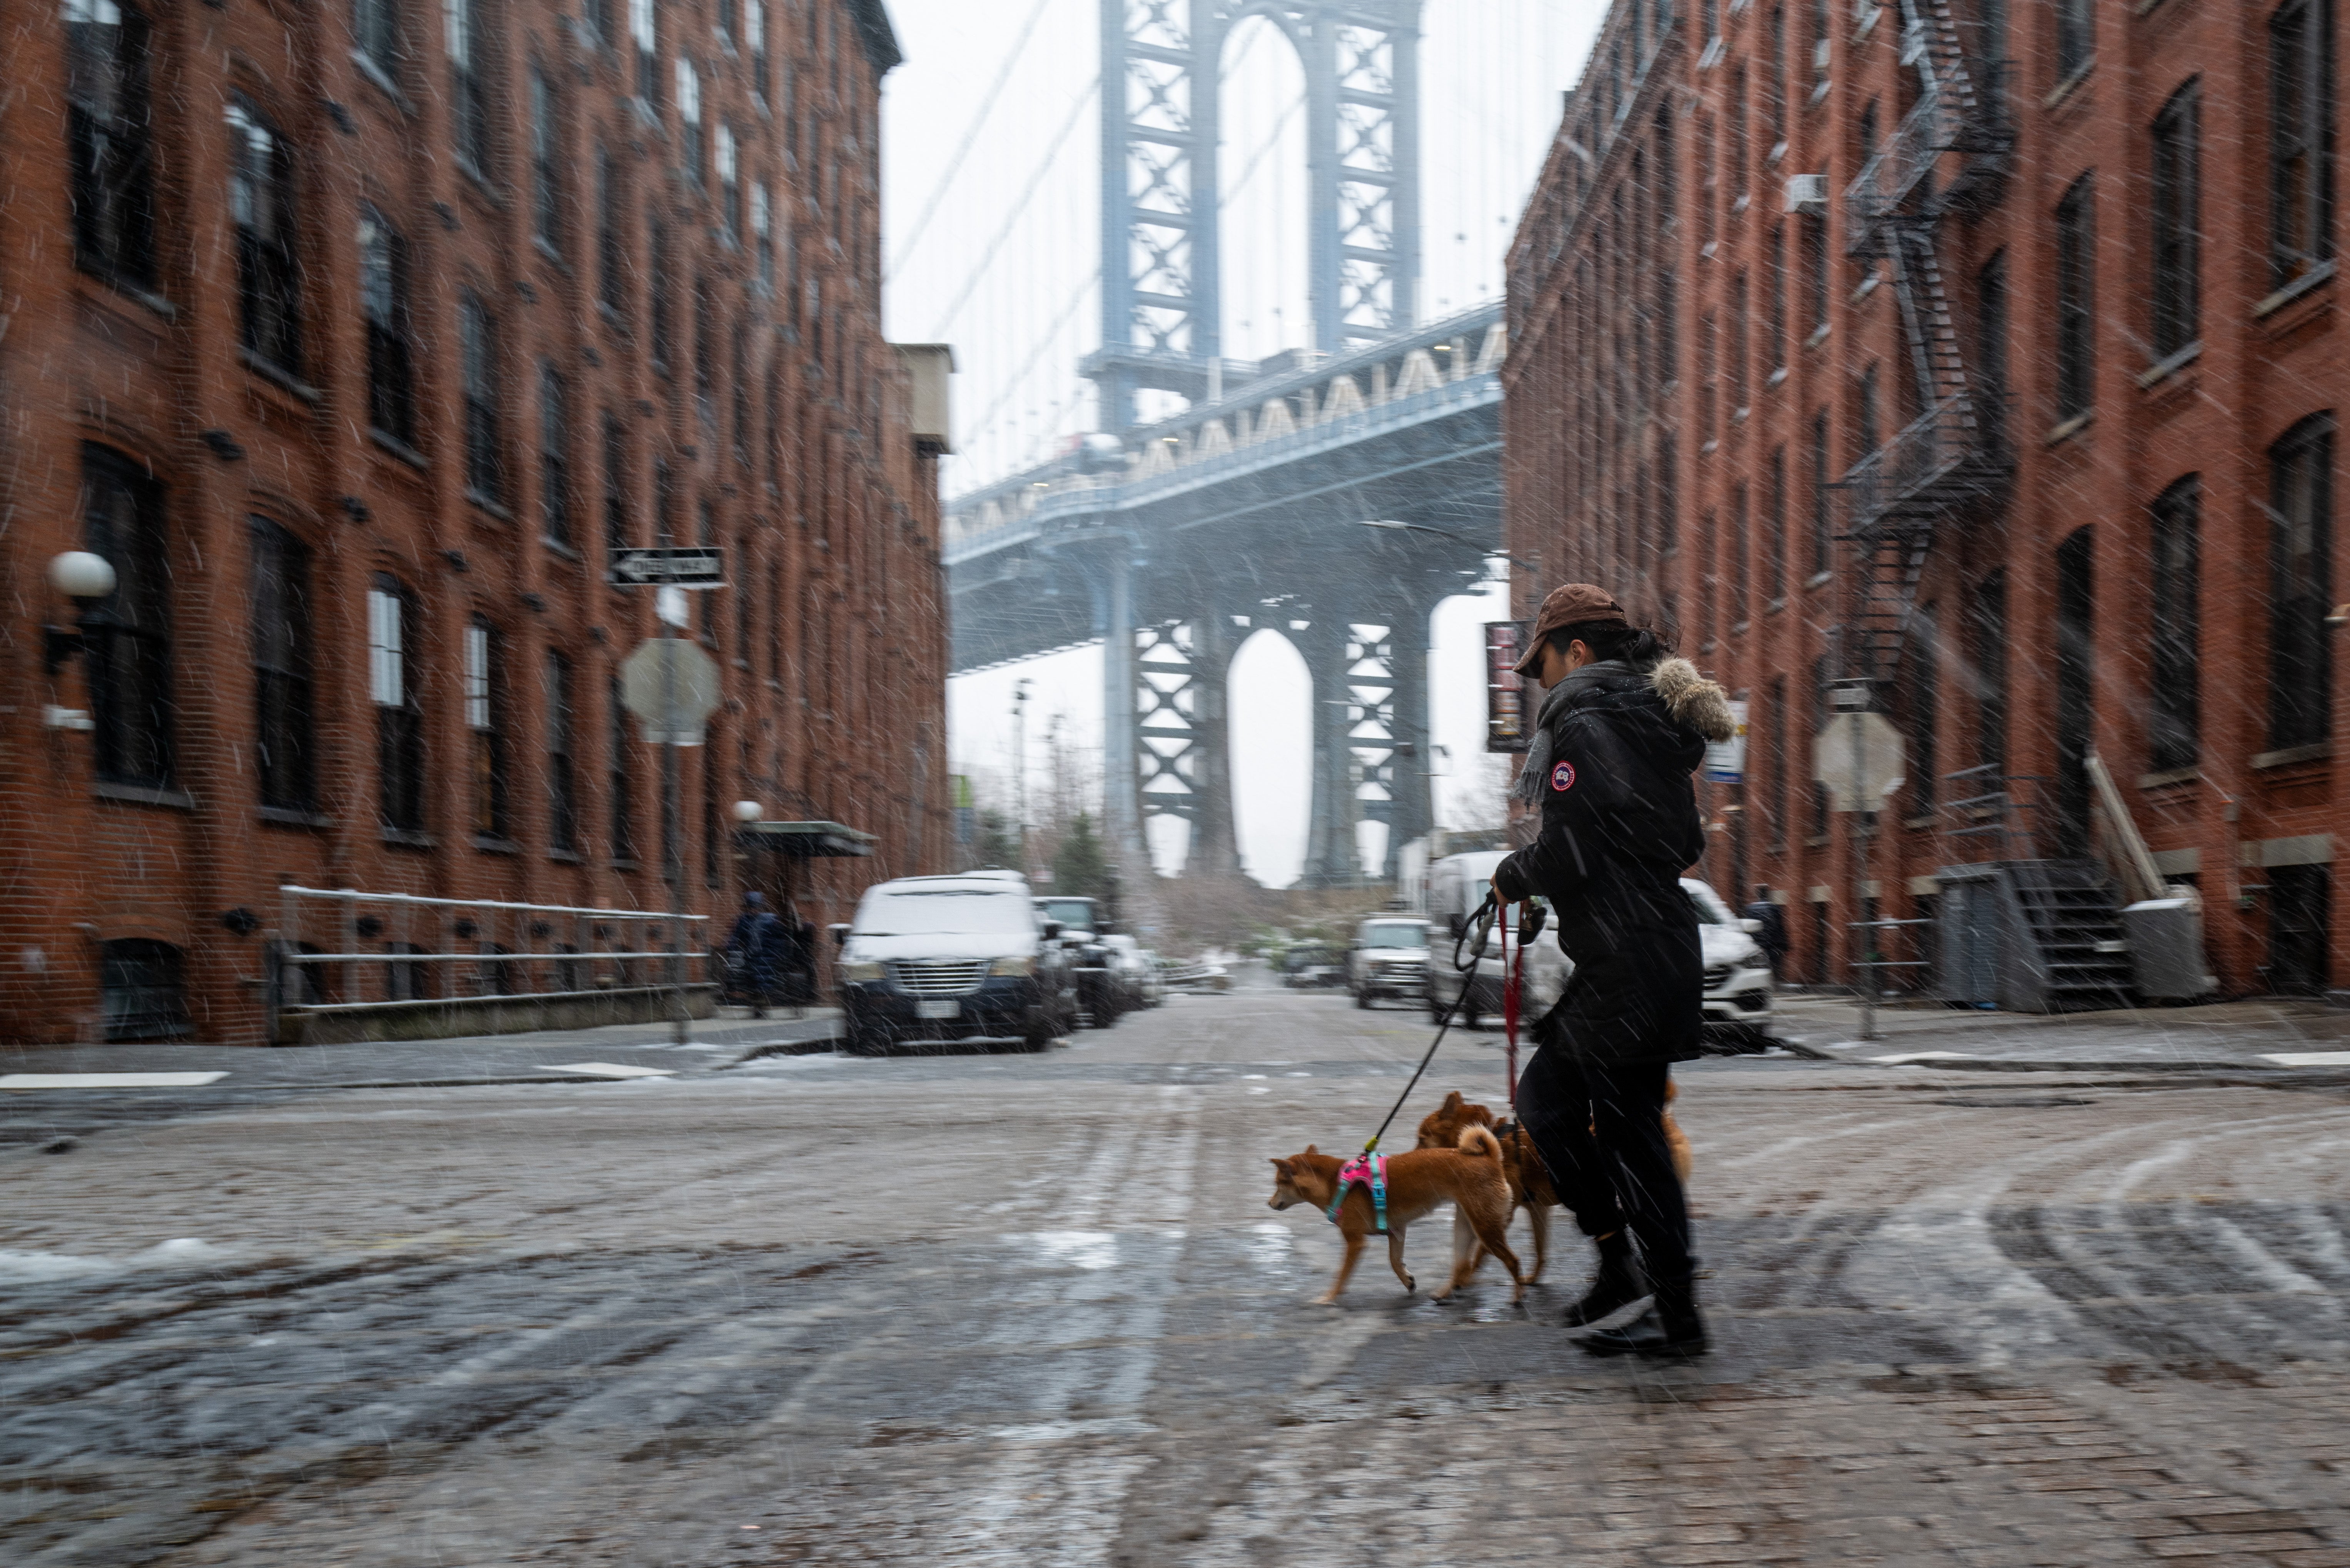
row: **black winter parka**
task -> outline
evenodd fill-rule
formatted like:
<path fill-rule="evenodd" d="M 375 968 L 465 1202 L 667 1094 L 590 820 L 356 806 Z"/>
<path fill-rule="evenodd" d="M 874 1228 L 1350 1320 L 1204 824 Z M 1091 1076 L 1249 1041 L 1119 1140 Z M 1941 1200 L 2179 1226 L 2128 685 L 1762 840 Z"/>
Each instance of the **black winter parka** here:
<path fill-rule="evenodd" d="M 1648 671 L 1617 661 L 1599 661 L 1571 673 L 1545 697 L 1528 766 L 1544 769 L 1534 784 L 1541 808 L 1540 836 L 1497 867 L 1494 885 L 1505 899 L 1541 894 L 1551 905 L 1559 945 L 1576 968 L 1560 1001 L 1535 1028 L 1535 1038 L 1594 1064 L 1680 1061 L 1697 1056 L 1702 1024 L 1702 962 L 1696 910 L 1678 881 L 1706 847 L 1691 780 L 1708 741 L 1730 739 L 1734 725 L 1723 692 L 1686 660 L 1669 658 Z"/>

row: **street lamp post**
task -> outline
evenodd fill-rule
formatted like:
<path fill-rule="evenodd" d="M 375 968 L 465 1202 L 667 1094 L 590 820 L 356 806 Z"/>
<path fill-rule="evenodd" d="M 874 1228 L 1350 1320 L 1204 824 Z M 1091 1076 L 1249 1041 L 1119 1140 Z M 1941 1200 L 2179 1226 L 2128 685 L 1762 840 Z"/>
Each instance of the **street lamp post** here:
<path fill-rule="evenodd" d="M 1018 816 L 1018 869 L 1024 878 L 1029 871 L 1027 776 L 1025 768 L 1024 714 L 1032 680 L 1024 677 L 1016 682 L 1014 695 L 1015 809 Z"/>

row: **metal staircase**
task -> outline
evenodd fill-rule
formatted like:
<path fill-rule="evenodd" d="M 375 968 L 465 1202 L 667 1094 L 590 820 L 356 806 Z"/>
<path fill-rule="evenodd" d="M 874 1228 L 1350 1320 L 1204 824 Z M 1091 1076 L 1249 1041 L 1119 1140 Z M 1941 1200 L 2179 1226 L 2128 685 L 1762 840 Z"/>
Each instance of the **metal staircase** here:
<path fill-rule="evenodd" d="M 1922 413 L 1849 470 L 1838 486 L 1846 495 L 1846 538 L 1854 552 L 1843 651 L 1845 671 L 1883 694 L 1897 675 L 1910 613 L 1937 527 L 1996 494 L 2008 469 L 1977 406 L 1982 389 L 1970 383 L 1934 245 L 1941 220 L 1989 200 L 2003 175 L 2013 139 L 1994 94 L 1982 89 L 1992 69 L 1969 63 L 1950 0 L 1903 0 L 1903 59 L 1919 73 L 1920 97 L 1892 136 L 1874 151 L 1845 193 L 1847 254 L 1884 262 L 1898 301 Z"/>
<path fill-rule="evenodd" d="M 2128 1006 L 2134 1002 L 2135 975 L 2113 887 L 2105 867 L 2090 859 L 2037 857 L 2039 821 L 2046 780 L 1984 766 L 1944 775 L 1950 787 L 1941 807 L 1944 865 L 1939 869 L 1938 987 L 1946 1001 L 2022 1012 L 2050 1012 Z"/>

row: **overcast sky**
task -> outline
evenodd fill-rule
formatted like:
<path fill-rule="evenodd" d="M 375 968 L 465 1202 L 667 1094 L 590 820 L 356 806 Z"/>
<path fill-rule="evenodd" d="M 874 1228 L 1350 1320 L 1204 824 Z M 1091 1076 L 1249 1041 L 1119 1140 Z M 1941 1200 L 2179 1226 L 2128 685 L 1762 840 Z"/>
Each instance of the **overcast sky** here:
<path fill-rule="evenodd" d="M 885 100 L 885 310 L 892 338 L 954 345 L 957 455 L 941 464 L 948 493 L 972 489 L 1050 456 L 1070 433 L 1094 429 L 1092 388 L 1075 374 L 1076 360 L 1098 345 L 1098 0 L 889 0 L 907 62 L 888 78 Z M 1605 5 L 1596 0 L 1428 0 L 1421 15 L 1422 319 L 1500 296 L 1503 254 Z M 1305 343 L 1303 77 L 1288 44 L 1262 18 L 1243 23 L 1227 44 L 1223 84 L 1224 352 L 1255 358 Z M 1244 863 L 1262 882 L 1286 886 L 1303 861 L 1306 784 L 1303 733 L 1312 695 L 1301 661 L 1269 633 L 1243 646 L 1231 683 L 1236 799 Z M 1097 755 L 1101 705 L 1099 649 L 1069 652 L 951 682 L 949 714 L 956 762 L 1001 781 L 1011 774 L 1010 690 L 1022 674 L 1033 678 L 1030 775 L 1041 781 L 1043 729 L 1057 712 L 1073 748 Z M 1435 761 L 1440 816 L 1461 822 L 1491 810 L 1482 760 L 1482 691 L 1475 625 L 1503 613 L 1496 602 L 1461 598 L 1438 611 L 1432 673 L 1435 740 L 1452 754 Z"/>

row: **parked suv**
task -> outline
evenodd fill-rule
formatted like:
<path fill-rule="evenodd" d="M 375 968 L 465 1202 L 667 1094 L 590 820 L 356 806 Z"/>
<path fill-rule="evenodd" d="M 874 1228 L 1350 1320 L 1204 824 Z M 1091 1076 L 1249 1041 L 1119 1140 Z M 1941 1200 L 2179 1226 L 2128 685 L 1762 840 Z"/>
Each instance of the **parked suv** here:
<path fill-rule="evenodd" d="M 1037 896 L 1034 900 L 1041 918 L 1059 925 L 1059 940 L 1067 953 L 1078 1006 L 1092 1027 L 1099 1029 L 1110 1027 L 1128 1007 L 1112 953 L 1103 941 L 1107 925 L 1097 900 L 1088 897 Z"/>
<path fill-rule="evenodd" d="M 1773 1042 L 1769 1030 L 1774 1017 L 1773 977 L 1768 960 L 1755 939 L 1761 922 L 1736 916 L 1711 886 L 1694 878 L 1683 878 L 1680 884 L 1697 909 L 1704 966 L 1703 1013 L 1707 1026 L 1750 1050 L 1767 1049 Z"/>
<path fill-rule="evenodd" d="M 868 888 L 849 925 L 832 928 L 840 949 L 841 993 L 851 1053 L 872 1055 L 907 1040 L 1017 1039 L 1030 1051 L 1040 1051 L 1075 1025 L 1076 1005 L 1066 954 L 1058 941 L 1059 928 L 1035 909 L 1025 881 L 1015 873 L 983 872 L 897 879 Z"/>
<path fill-rule="evenodd" d="M 1428 987 L 1429 931 L 1427 922 L 1415 918 L 1382 916 L 1367 919 L 1358 928 L 1346 960 L 1348 986 L 1357 1007 L 1368 1009 L 1376 999 L 1386 997 L 1409 1001 L 1424 997 Z"/>

